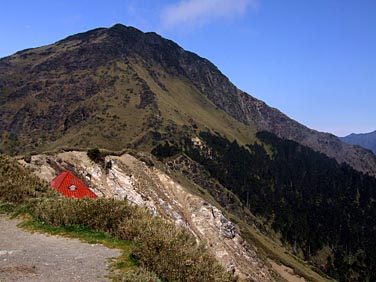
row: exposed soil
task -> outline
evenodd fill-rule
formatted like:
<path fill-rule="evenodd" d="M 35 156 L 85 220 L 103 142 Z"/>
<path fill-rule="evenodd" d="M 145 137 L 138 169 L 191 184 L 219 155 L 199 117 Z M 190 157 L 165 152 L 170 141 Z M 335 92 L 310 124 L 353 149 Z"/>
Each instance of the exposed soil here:
<path fill-rule="evenodd" d="M 107 281 L 109 259 L 120 256 L 120 251 L 107 248 L 101 245 L 84 243 L 78 240 L 65 238 L 57 236 L 52 236 L 36 233 L 29 233 L 17 227 L 19 220 L 10 220 L 4 216 L 0 216 L 0 282 L 9 282 L 55 282 L 78 281 L 82 282 Z"/>

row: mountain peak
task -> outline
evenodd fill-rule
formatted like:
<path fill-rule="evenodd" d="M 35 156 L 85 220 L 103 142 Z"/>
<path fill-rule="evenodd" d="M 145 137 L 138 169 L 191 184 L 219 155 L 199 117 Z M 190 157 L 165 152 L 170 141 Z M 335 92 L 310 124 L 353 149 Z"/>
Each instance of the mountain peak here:
<path fill-rule="evenodd" d="M 123 24 L 119 23 L 116 24 L 109 28 L 111 30 L 117 30 L 130 29 L 128 28 L 139 30 L 136 28 L 131 26 L 127 26 Z"/>
<path fill-rule="evenodd" d="M 127 26 L 118 23 L 109 28 L 106 29 L 107 32 L 112 35 L 128 36 L 132 35 L 137 36 L 141 36 L 145 33 L 140 30 L 132 26 Z"/>
<path fill-rule="evenodd" d="M 0 134 L 4 137 L 0 149 L 8 151 L 10 147 L 25 150 L 33 150 L 43 148 L 57 148 L 65 144 L 72 146 L 83 146 L 94 145 L 121 149 L 126 145 L 146 137 L 140 136 L 149 130 L 164 131 L 166 126 L 190 126 L 194 124 L 216 131 L 245 143 L 252 143 L 256 137 L 249 137 L 257 130 L 265 130 L 274 133 L 282 138 L 291 139 L 337 159 L 339 163 L 346 162 L 364 172 L 376 175 L 376 161 L 373 155 L 361 149 L 343 143 L 336 137 L 309 129 L 255 98 L 240 90 L 211 62 L 191 52 L 186 51 L 177 44 L 152 32 L 145 33 L 134 27 L 117 24 L 109 28 L 100 28 L 70 36 L 54 44 L 24 51 L 0 60 L 0 96 L 1 102 L 0 113 L 4 120 L 0 125 Z M 73 139 L 83 127 L 90 133 L 97 125 L 107 124 L 113 126 L 120 122 L 124 127 L 107 135 L 108 128 L 102 128 L 102 141 L 98 143 L 97 136 L 81 137 L 85 140 Z M 19 136 L 17 142 L 18 146 L 10 146 L 9 138 L 13 139 L 13 135 Z M 141 128 L 130 136 L 127 131 L 136 126 Z M 140 124 L 134 121 L 137 115 L 140 120 Z M 131 116 L 123 112 L 134 113 Z M 37 136 L 39 131 L 43 137 Z"/>

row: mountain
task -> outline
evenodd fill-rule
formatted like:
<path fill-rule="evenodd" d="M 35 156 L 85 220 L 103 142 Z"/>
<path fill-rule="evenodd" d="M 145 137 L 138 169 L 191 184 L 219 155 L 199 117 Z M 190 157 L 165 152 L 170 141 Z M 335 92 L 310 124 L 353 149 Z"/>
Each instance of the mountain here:
<path fill-rule="evenodd" d="M 340 139 L 344 142 L 349 143 L 347 144 L 357 145 L 361 146 L 370 150 L 376 155 L 376 131 L 372 131 L 374 132 L 367 133 L 355 134 L 353 133 L 349 135 L 344 137 L 340 137 Z"/>
<path fill-rule="evenodd" d="M 314 131 L 289 118 L 276 109 L 238 89 L 209 61 L 183 49 L 173 42 L 165 39 L 154 33 L 144 33 L 132 27 L 116 25 L 109 29 L 101 28 L 71 36 L 52 45 L 22 51 L 0 60 L 0 113 L 2 120 L 0 127 L 1 140 L 0 149 L 5 152 L 15 154 L 33 151 L 40 152 L 64 147 L 85 148 L 96 146 L 113 150 L 119 150 L 131 146 L 147 148 L 156 140 L 167 139 L 176 132 L 192 133 L 206 128 L 220 133 L 243 144 L 255 142 L 255 131 L 267 130 L 282 138 L 290 139 L 324 153 L 341 163 L 345 162 L 360 171 L 376 176 L 376 157 L 367 151 L 342 142 L 333 135 Z"/>
<path fill-rule="evenodd" d="M 144 33 L 134 28 L 116 25 L 111 28 L 101 28 L 71 36 L 52 45 L 22 51 L 0 60 L 0 149 L 7 154 L 24 156 L 25 162 L 48 172 L 58 173 L 63 169 L 72 170 L 105 196 L 113 196 L 133 181 L 150 190 L 141 191 L 139 195 L 132 194 L 138 185 L 130 187 L 125 194 L 142 200 L 146 206 L 152 202 L 161 204 L 159 211 L 166 217 L 182 215 L 182 225 L 198 229 L 205 240 L 204 228 L 192 223 L 202 215 L 191 217 L 192 208 L 183 200 L 197 196 L 195 201 L 203 213 L 212 212 L 205 217 L 224 233 L 236 229 L 240 246 L 255 249 L 258 265 L 255 276 L 261 275 L 275 263 L 287 266 L 307 281 L 330 281 L 329 275 L 339 281 L 376 281 L 376 264 L 375 227 L 376 201 L 376 157 L 368 150 L 342 142 L 334 135 L 317 132 L 302 125 L 237 88 L 210 62 L 153 33 Z M 99 147 L 99 166 L 94 166 L 85 156 L 87 150 Z M 73 151 L 74 159 L 67 160 L 58 154 Z M 180 188 L 192 194 L 177 194 L 167 200 L 168 193 L 176 193 Z M 245 256 L 238 245 L 232 245 L 235 250 L 234 256 Z M 240 274 L 249 272 L 246 266 L 235 267 Z M 161 188 L 160 177 L 169 188 Z M 210 240 L 209 247 L 215 249 L 216 243 Z M 218 251 L 218 257 L 224 261 L 223 252 Z M 37 153 L 44 153 L 42 157 L 35 159 Z M 221 211 L 224 219 L 220 215 L 214 207 Z M 105 189 L 113 189 L 106 195 Z M 137 160 L 124 162 L 132 158 Z"/>

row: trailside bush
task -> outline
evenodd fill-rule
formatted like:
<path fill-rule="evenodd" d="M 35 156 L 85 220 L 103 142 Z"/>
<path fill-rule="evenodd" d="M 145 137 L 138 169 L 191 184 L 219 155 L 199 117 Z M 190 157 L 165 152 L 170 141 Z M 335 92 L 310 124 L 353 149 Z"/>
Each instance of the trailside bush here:
<path fill-rule="evenodd" d="M 48 223 L 55 226 L 59 226 L 82 225 L 90 228 L 96 231 L 103 231 L 113 235 L 117 233 L 119 224 L 128 218 L 133 214 L 136 207 L 132 207 L 124 200 L 118 200 L 106 198 L 91 199 L 87 198 L 81 199 L 80 200 L 71 198 L 61 198 L 57 199 L 46 199 L 39 202 L 34 209 L 34 215 L 37 219 Z"/>
<path fill-rule="evenodd" d="M 117 281 L 122 282 L 162 282 L 156 275 L 142 268 L 139 268 L 139 269 L 126 272 L 123 276 L 118 279 Z"/>
<path fill-rule="evenodd" d="M 160 218 L 155 217 L 151 217 L 149 213 L 139 210 L 136 215 L 121 223 L 118 236 L 122 239 L 135 241 L 136 245 L 133 251 L 133 255 L 144 268 L 151 269 L 165 281 L 184 281 L 188 282 L 203 281 L 217 282 L 234 281 L 238 281 L 235 277 L 226 272 L 223 268 L 202 244 L 198 244 L 195 237 L 185 229 L 176 227 L 174 224 L 166 222 Z"/>
<path fill-rule="evenodd" d="M 38 177 L 34 175 L 29 171 L 20 165 L 15 161 L 4 155 L 0 155 L 0 201 L 15 204 L 22 204 L 32 199 L 38 198 L 40 197 L 55 196 L 58 194 L 49 187 L 47 183 L 41 181 Z"/>
<path fill-rule="evenodd" d="M 132 253 L 141 266 L 152 271 L 165 282 L 194 282 L 198 281 L 219 282 L 237 281 L 234 277 L 226 271 L 206 249 L 203 245 L 198 244 L 195 237 L 186 230 L 157 217 L 153 217 L 150 212 L 142 208 L 130 205 L 125 201 L 104 198 L 96 199 L 80 199 L 61 198 L 49 200 L 42 200 L 36 205 L 33 212 L 36 219 L 54 225 L 59 226 L 82 225 L 97 231 L 104 231 L 120 239 L 133 241 L 135 245 Z"/>

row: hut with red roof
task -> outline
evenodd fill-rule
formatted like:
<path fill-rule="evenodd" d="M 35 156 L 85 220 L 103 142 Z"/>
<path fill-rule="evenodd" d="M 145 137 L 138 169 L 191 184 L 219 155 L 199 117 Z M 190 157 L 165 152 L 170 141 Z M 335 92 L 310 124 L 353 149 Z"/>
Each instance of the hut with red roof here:
<path fill-rule="evenodd" d="M 89 197 L 90 198 L 97 198 L 97 195 L 90 190 L 81 180 L 74 175 L 68 171 L 64 171 L 50 182 L 53 188 L 57 190 L 62 194 L 68 197 L 79 198 Z"/>

